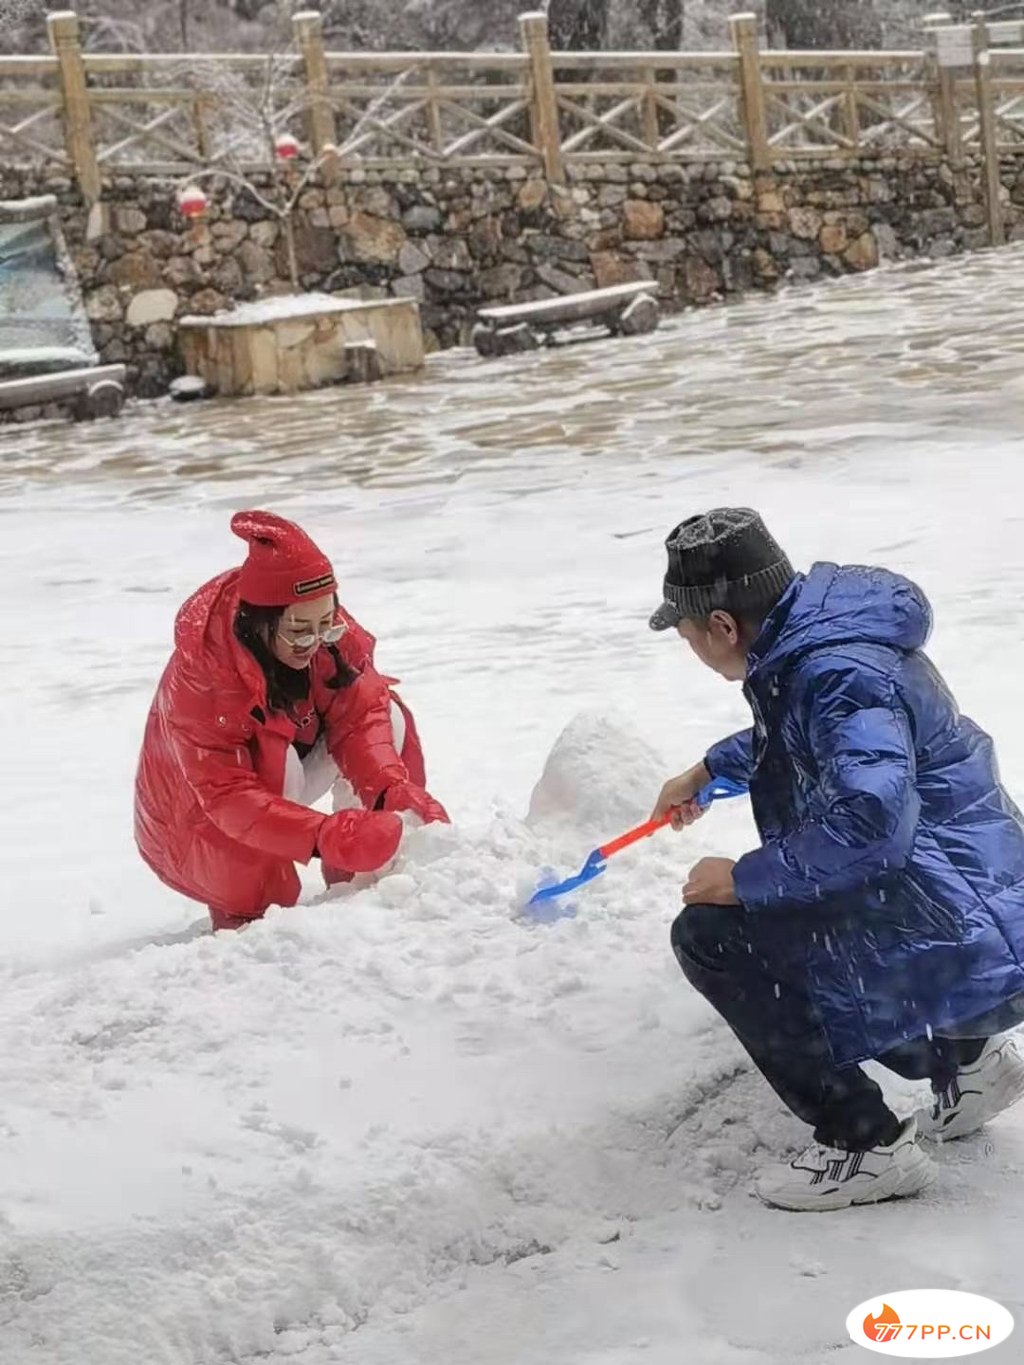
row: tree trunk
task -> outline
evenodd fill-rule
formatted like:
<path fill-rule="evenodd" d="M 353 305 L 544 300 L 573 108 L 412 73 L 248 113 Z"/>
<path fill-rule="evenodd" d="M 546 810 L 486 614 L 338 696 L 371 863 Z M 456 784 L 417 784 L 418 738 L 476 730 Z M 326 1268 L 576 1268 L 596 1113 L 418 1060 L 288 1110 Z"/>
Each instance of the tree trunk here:
<path fill-rule="evenodd" d="M 682 49 L 683 45 L 685 22 L 685 0 L 641 0 L 639 7 L 639 15 L 650 32 L 654 48 L 663 51 L 677 51 Z"/>
<path fill-rule="evenodd" d="M 290 210 L 281 214 L 280 220 L 283 227 L 286 247 L 286 253 L 290 282 L 295 293 L 299 292 L 300 284 L 292 214 Z"/>
<path fill-rule="evenodd" d="M 794 49 L 814 49 L 874 48 L 881 45 L 883 35 L 881 22 L 875 8 L 875 0 L 833 0 L 830 4 L 823 0 L 767 0 L 767 22 L 773 44 Z"/>
<path fill-rule="evenodd" d="M 609 0 L 550 0 L 548 8 L 548 18 L 551 48 L 565 51 L 600 50 L 604 45 L 607 32 Z"/>

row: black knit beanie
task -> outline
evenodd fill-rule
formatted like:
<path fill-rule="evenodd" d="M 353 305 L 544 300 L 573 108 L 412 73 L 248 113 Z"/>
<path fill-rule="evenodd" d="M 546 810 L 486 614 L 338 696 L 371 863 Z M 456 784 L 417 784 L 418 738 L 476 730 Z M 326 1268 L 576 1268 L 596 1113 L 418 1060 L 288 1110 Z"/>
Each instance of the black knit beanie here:
<path fill-rule="evenodd" d="M 684 619 L 702 619 L 719 609 L 734 615 L 762 615 L 772 608 L 795 575 L 791 564 L 754 510 L 741 508 L 722 508 L 688 518 L 672 531 L 665 543 L 668 554 L 668 570 L 664 582 L 664 602 L 649 620 L 652 630 L 660 631 L 675 627 Z"/>

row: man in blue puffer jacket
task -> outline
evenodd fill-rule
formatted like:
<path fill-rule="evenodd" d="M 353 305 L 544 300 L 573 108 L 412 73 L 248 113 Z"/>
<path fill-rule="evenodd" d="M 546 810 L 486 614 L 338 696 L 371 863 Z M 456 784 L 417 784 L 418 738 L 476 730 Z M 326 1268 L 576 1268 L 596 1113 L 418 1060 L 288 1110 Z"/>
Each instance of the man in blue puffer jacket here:
<path fill-rule="evenodd" d="M 683 522 L 669 537 L 664 602 L 650 622 L 655 630 L 674 628 L 704 663 L 729 680 L 742 681 L 755 725 L 715 746 L 701 763 L 665 785 L 654 814 L 671 811 L 677 829 L 697 818 L 694 796 L 711 778 L 722 776 L 747 783 L 762 845 L 739 860 L 706 857 L 691 870 L 671 937 L 686 977 L 723 1016 L 787 1106 L 815 1129 L 813 1144 L 791 1162 L 761 1174 L 755 1188 L 767 1203 L 795 1210 L 832 1209 L 915 1193 L 931 1181 L 937 1168 L 917 1139 L 965 1137 L 1024 1094 L 1024 1061 L 1004 1032 L 1024 1020 L 1024 819 L 999 782 L 991 738 L 963 715 L 923 648 L 932 624 L 929 603 L 914 583 L 882 569 L 819 564 L 798 575 L 754 511 L 722 508 Z M 935 1104 L 901 1124 L 858 1062 L 874 1059 L 906 1078 L 931 1080 Z"/>

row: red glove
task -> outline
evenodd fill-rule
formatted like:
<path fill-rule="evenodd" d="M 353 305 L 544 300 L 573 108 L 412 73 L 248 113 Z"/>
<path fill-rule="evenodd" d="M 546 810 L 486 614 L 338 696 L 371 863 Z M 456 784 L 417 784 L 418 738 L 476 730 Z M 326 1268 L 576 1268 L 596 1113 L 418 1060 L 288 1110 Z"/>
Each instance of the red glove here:
<path fill-rule="evenodd" d="M 400 781 L 389 786 L 384 794 L 383 807 L 385 811 L 406 811 L 416 814 L 425 824 L 434 823 L 451 823 L 443 806 L 422 788 L 409 781 Z"/>
<path fill-rule="evenodd" d="M 319 830 L 317 841 L 317 850 L 324 864 L 336 869 L 357 873 L 365 873 L 375 871 L 387 864 L 397 853 L 403 833 L 403 826 L 399 816 L 389 812 L 369 812 L 361 810 L 343 810 L 325 818 Z"/>

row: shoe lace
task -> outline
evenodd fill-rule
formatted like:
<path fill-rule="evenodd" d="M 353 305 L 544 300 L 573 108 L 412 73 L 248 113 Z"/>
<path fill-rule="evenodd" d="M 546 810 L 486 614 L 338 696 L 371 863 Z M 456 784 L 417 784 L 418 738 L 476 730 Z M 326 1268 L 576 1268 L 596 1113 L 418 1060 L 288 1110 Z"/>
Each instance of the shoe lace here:
<path fill-rule="evenodd" d="M 955 1108 L 960 1102 L 962 1095 L 958 1080 L 955 1076 L 943 1089 L 935 1092 L 931 1115 L 932 1119 L 937 1121 L 943 1114 Z"/>
<path fill-rule="evenodd" d="M 834 1148 L 815 1140 L 811 1142 L 808 1146 L 793 1159 L 793 1164 L 823 1166 L 836 1159 L 838 1149 Z"/>

